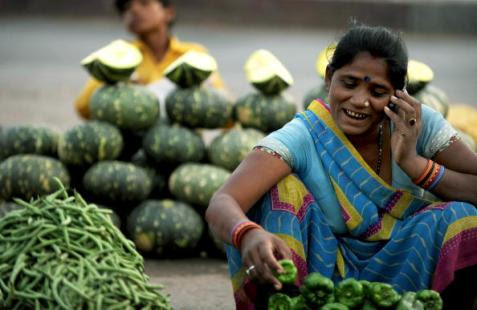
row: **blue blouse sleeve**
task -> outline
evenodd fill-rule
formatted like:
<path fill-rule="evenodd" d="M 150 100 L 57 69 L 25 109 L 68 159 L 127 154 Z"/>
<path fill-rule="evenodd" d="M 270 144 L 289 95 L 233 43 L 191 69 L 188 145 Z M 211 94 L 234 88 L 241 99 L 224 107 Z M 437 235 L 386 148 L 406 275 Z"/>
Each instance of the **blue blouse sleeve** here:
<path fill-rule="evenodd" d="M 272 151 L 278 154 L 290 167 L 294 172 L 299 173 L 305 171 L 307 167 L 307 163 L 311 156 L 311 151 L 313 148 L 313 141 L 302 121 L 296 118 L 294 118 L 280 129 L 271 133 L 263 139 L 257 143 L 256 147 L 264 148 Z"/>
<path fill-rule="evenodd" d="M 453 138 L 457 138 L 459 133 L 448 123 L 440 113 L 425 105 L 422 105 L 421 122 L 421 131 L 417 143 L 417 152 L 427 158 L 432 158 L 438 153 L 446 148 L 453 142 Z"/>

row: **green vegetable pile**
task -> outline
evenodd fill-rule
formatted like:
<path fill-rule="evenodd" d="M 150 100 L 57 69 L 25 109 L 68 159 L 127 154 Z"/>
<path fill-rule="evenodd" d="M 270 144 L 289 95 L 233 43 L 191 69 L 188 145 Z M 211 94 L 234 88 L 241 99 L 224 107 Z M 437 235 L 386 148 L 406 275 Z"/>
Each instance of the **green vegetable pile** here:
<path fill-rule="evenodd" d="M 271 295 L 268 301 L 268 310 L 305 310 L 309 309 L 332 310 L 362 309 L 366 310 L 385 309 L 408 310 L 441 310 L 443 307 L 443 302 L 438 292 L 427 289 L 416 292 L 406 292 L 402 295 L 397 292 L 390 284 L 379 282 L 372 282 L 350 278 L 344 279 L 335 286 L 332 280 L 316 272 L 307 275 L 304 279 L 303 283 L 299 288 L 299 295 L 295 296 L 290 296 L 283 292 L 278 292 Z M 285 268 L 284 277 L 276 276 L 285 286 L 295 282 L 297 275 L 297 270 L 293 268 L 289 265 L 294 263 L 290 260 L 282 260 L 278 262 Z M 281 280 L 286 278 L 286 282 Z"/>
<path fill-rule="evenodd" d="M 0 309 L 171 309 L 169 297 L 160 293 L 161 286 L 150 285 L 145 274 L 143 258 L 136 251 L 132 242 L 126 239 L 112 222 L 109 215 L 110 211 L 85 202 L 80 195 L 69 196 L 65 189 L 63 187 L 54 193 L 28 202 L 16 200 L 23 207 L 8 213 L 0 219 Z"/>

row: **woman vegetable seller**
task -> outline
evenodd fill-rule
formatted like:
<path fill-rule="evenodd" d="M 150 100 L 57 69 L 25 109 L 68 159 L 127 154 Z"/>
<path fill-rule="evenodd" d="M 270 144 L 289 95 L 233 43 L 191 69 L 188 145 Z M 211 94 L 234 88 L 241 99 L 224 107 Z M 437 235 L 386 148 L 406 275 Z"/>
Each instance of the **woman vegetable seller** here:
<path fill-rule="evenodd" d="M 456 131 L 436 112 L 420 103 L 405 91 L 408 58 L 405 45 L 398 35 L 383 27 L 354 26 L 340 39 L 326 72 L 329 106 L 319 99 L 282 128 L 270 134 L 259 143 L 211 200 L 205 217 L 213 230 L 229 243 L 227 254 L 237 308 L 242 309 L 261 308 L 260 301 L 269 286 L 279 291 L 281 284 L 274 275 L 283 271 L 277 260 L 292 259 L 298 268 L 300 282 L 307 273 L 318 272 L 337 282 L 347 278 L 388 283 L 400 293 L 431 288 L 441 293 L 446 304 L 455 309 L 465 309 L 464 303 L 476 296 L 477 286 L 469 284 L 456 295 L 447 292 L 459 283 L 459 273 L 468 274 L 477 270 L 477 156 L 460 140 Z M 392 110 L 387 105 L 391 103 L 398 108 Z"/>

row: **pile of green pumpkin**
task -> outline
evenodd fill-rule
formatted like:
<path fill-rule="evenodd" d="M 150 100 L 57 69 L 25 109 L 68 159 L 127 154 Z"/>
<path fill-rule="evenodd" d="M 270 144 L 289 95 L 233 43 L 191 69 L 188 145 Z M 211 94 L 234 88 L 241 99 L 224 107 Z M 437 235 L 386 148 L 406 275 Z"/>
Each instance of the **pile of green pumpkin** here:
<path fill-rule="evenodd" d="M 146 87 L 132 82 L 130 77 L 143 58 L 134 46 L 122 40 L 116 40 L 85 58 L 81 63 L 91 76 L 105 84 L 92 95 L 90 106 L 91 119 L 68 129 L 61 133 L 49 128 L 27 125 L 20 125 L 2 129 L 0 133 L 0 213 L 16 208 L 13 198 L 28 200 L 51 193 L 58 189 L 54 178 L 58 178 L 65 186 L 75 189 L 89 202 L 112 210 L 115 222 L 134 243 L 141 253 L 161 257 L 172 257 L 202 254 L 223 255 L 223 244 L 207 230 L 203 215 L 210 199 L 252 148 L 265 134 L 281 127 L 293 117 L 297 106 L 281 93 L 293 82 L 290 74 L 270 52 L 261 50 L 251 55 L 245 66 L 247 77 L 257 90 L 234 103 L 223 94 L 210 88 L 204 82 L 217 68 L 216 60 L 206 53 L 188 52 L 174 62 L 166 69 L 165 76 L 177 86 L 165 98 L 166 115 L 162 115 L 157 96 Z"/>

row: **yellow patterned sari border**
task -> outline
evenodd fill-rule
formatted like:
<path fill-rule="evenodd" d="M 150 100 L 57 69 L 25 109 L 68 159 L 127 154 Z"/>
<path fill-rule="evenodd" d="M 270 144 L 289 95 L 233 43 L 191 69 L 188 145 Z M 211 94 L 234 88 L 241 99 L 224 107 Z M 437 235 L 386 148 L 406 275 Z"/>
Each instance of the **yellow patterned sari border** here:
<path fill-rule="evenodd" d="M 449 240 L 456 236 L 458 234 L 465 230 L 471 229 L 473 228 L 477 228 L 477 216 L 469 216 L 464 218 L 463 218 L 456 221 L 451 224 L 448 228 L 445 236 L 443 240 L 442 244 L 444 244 Z"/>
<path fill-rule="evenodd" d="M 315 113 L 333 132 L 342 142 L 354 157 L 364 169 L 384 187 L 390 190 L 394 191 L 394 189 L 378 176 L 375 172 L 366 162 L 344 134 L 336 125 L 333 119 L 331 113 L 323 105 L 323 104 L 316 100 L 315 100 L 309 105 L 308 109 Z"/>
<path fill-rule="evenodd" d="M 349 230 L 353 230 L 361 224 L 363 220 L 360 214 L 359 213 L 353 206 L 347 198 L 346 196 L 340 187 L 335 181 L 336 180 L 331 179 L 333 187 L 334 188 L 337 195 L 337 198 L 340 205 L 345 211 L 349 217 L 349 219 L 347 219 L 345 223 Z"/>

